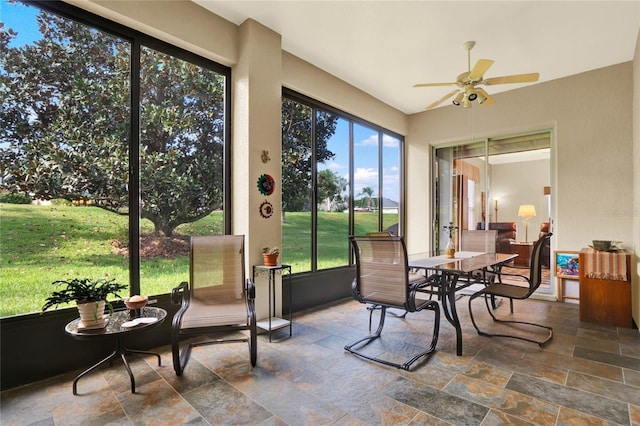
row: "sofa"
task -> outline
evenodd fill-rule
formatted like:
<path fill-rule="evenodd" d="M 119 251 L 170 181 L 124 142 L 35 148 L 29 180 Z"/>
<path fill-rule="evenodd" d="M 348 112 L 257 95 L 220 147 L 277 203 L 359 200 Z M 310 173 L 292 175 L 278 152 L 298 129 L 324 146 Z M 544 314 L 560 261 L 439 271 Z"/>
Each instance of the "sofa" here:
<path fill-rule="evenodd" d="M 510 254 L 514 252 L 514 248 L 512 244 L 516 242 L 516 230 L 517 232 L 516 222 L 489 222 L 489 230 L 494 230 L 498 231 L 496 241 L 496 253 L 505 253 Z"/>

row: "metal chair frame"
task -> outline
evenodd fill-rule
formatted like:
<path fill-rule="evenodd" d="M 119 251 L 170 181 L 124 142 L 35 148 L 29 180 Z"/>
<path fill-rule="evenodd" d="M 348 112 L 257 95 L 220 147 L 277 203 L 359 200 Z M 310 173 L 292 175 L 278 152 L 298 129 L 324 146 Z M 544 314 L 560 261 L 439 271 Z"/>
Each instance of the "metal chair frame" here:
<path fill-rule="evenodd" d="M 356 276 L 352 284 L 352 295 L 354 299 L 364 304 L 371 304 L 380 308 L 380 318 L 376 331 L 345 346 L 345 350 L 359 357 L 389 366 L 408 371 L 415 362 L 422 358 L 427 358 L 435 351 L 439 335 L 440 309 L 437 302 L 426 298 L 416 298 L 432 294 L 425 288 L 432 286 L 437 277 L 433 276 L 417 280 L 410 280 L 407 259 L 406 246 L 402 237 L 392 236 L 385 237 L 377 236 L 350 236 L 350 241 L 355 252 L 356 266 Z M 417 312 L 423 310 L 432 310 L 434 314 L 433 336 L 426 350 L 414 355 L 402 363 L 393 362 L 365 354 L 358 349 L 365 346 L 381 337 L 387 311 L 391 307 L 409 312 Z M 393 258 L 384 256 L 385 253 L 393 253 Z M 374 256 L 373 251 L 379 252 Z"/>
<path fill-rule="evenodd" d="M 513 311 L 513 299 L 523 300 L 529 298 L 537 289 L 540 285 L 542 276 L 541 266 L 541 254 L 543 245 L 552 235 L 552 233 L 547 233 L 536 242 L 532 250 L 530 266 L 530 273 L 529 277 L 519 274 L 514 274 L 498 272 L 494 275 L 498 277 L 498 281 L 489 283 L 485 288 L 471 295 L 469 299 L 469 312 L 472 323 L 479 335 L 491 337 L 501 337 L 512 338 L 536 343 L 542 348 L 553 336 L 553 328 L 544 325 L 523 321 L 498 319 L 493 312 L 494 307 L 490 306 L 490 300 L 497 296 L 510 299 L 511 314 Z M 547 336 L 542 340 L 530 338 L 523 336 L 514 335 L 499 333 L 492 333 L 480 330 L 473 315 L 472 306 L 473 299 L 484 295 L 485 304 L 490 315 L 494 322 L 516 324 L 522 324 L 548 330 Z M 504 283 L 502 283 L 501 277 L 508 276 L 517 277 L 526 281 L 529 285 L 525 287 Z"/>
<path fill-rule="evenodd" d="M 172 290 L 171 301 L 180 307 L 173 317 L 172 324 L 172 350 L 174 370 L 177 376 L 181 376 L 188 361 L 193 347 L 213 344 L 243 342 L 248 343 L 249 348 L 251 365 L 255 367 L 257 359 L 257 333 L 255 303 L 255 287 L 253 281 L 245 278 L 244 251 L 244 235 L 225 235 L 221 236 L 191 237 L 190 250 L 190 283 L 183 282 Z M 227 250 L 229 245 L 235 249 L 232 255 L 235 264 L 235 268 L 241 268 L 238 279 L 243 283 L 240 297 L 234 296 L 235 301 L 233 303 L 237 305 L 239 299 L 243 298 L 246 305 L 246 320 L 234 321 L 228 325 L 218 320 L 209 325 L 205 324 L 201 326 L 183 327 L 183 320 L 192 303 L 195 282 L 194 259 L 194 250 L 198 250 L 199 245 L 208 243 L 223 246 Z M 180 341 L 182 337 L 196 336 L 222 332 L 226 334 L 244 330 L 249 331 L 249 337 L 225 337 L 199 342 L 188 342 L 180 351 Z M 225 309 L 225 301 L 215 300 L 213 297 L 207 310 Z M 239 283 L 232 284 L 236 292 L 239 288 Z M 197 285 L 194 292 L 198 292 Z M 221 284 L 216 281 L 215 285 Z"/>

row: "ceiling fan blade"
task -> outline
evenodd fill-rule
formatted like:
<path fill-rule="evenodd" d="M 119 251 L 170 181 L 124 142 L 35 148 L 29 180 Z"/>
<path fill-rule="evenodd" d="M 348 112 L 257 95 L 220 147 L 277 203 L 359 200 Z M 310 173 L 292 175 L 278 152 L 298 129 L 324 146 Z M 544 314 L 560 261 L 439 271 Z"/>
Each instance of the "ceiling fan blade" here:
<path fill-rule="evenodd" d="M 480 81 L 487 70 L 491 67 L 494 62 L 493 60 L 483 59 L 478 60 L 473 69 L 469 72 L 468 79 L 470 81 Z"/>
<path fill-rule="evenodd" d="M 421 87 L 429 87 L 446 86 L 457 85 L 457 83 L 455 82 L 447 82 L 445 83 L 428 83 L 416 84 L 413 86 L 414 88 Z"/>
<path fill-rule="evenodd" d="M 480 96 L 481 100 L 483 96 L 486 100 L 485 101 L 480 104 L 484 106 L 488 106 L 494 104 L 495 104 L 495 99 L 488 94 L 484 89 L 477 87 L 476 86 L 476 91 Z"/>
<path fill-rule="evenodd" d="M 443 97 L 437 101 L 427 106 L 428 107 L 424 108 L 428 110 L 434 108 L 451 97 L 457 93 L 458 93 L 458 90 L 454 90 Z"/>
<path fill-rule="evenodd" d="M 539 77 L 539 73 L 529 73 L 525 74 L 489 78 L 483 81 L 482 84 L 487 85 L 491 85 L 513 83 L 521 83 L 534 82 L 538 81 Z"/>

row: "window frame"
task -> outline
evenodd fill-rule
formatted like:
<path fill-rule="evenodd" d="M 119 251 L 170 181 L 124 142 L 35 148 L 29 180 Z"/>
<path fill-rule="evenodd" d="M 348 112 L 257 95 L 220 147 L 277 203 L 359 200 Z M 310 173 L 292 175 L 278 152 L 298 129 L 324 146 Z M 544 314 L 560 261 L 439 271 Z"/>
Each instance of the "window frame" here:
<path fill-rule="evenodd" d="M 130 103 L 129 165 L 129 262 L 129 290 L 131 295 L 140 293 L 140 209 L 138 201 L 140 194 L 139 168 L 140 126 L 140 53 L 143 46 L 150 48 L 220 74 L 225 78 L 224 99 L 224 107 L 223 180 L 223 206 L 224 234 L 231 234 L 231 154 L 231 94 L 232 81 L 231 68 L 179 47 L 80 8 L 60 1 L 18 0 L 23 3 L 77 22 L 119 38 L 131 44 Z"/>
<path fill-rule="evenodd" d="M 384 176 L 384 137 L 388 136 L 398 140 L 399 191 L 398 196 L 398 235 L 404 236 L 406 210 L 405 205 L 405 140 L 404 136 L 381 126 L 285 87 L 282 88 L 282 97 L 303 104 L 311 109 L 312 131 L 313 138 L 312 143 L 312 182 L 316 181 L 318 174 L 315 154 L 316 150 L 315 129 L 316 115 L 318 110 L 330 113 L 348 121 L 349 155 L 349 185 L 348 190 L 349 202 L 348 224 L 349 235 L 353 235 L 355 224 L 355 216 L 354 165 L 354 124 L 363 126 L 378 133 L 378 189 L 377 193 L 378 219 L 378 231 L 382 231 L 383 224 L 382 199 L 385 192 L 383 184 Z M 311 270 L 300 272 L 293 274 L 313 274 L 318 272 L 351 267 L 355 261 L 352 251 L 349 249 L 349 259 L 348 264 L 329 268 L 318 269 L 318 240 L 317 236 L 318 226 L 317 185 L 314 183 L 311 198 L 311 246 L 309 251 L 311 258 Z"/>

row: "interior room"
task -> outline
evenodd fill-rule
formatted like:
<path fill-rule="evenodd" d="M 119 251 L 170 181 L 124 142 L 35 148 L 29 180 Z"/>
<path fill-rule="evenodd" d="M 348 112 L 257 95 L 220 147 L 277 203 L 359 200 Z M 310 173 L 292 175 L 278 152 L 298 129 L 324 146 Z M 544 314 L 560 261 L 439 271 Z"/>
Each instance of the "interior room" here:
<path fill-rule="evenodd" d="M 3 105 L 2 161 L 0 212 L 3 253 L 2 278 L 0 417 L 2 424 L 462 424 L 640 424 L 640 45 L 640 4 L 636 1 L 555 2 L 315 1 L 126 1 L 82 0 L 13 2 L 1 0 L 4 92 L 12 95 Z M 246 329 L 232 330 L 242 343 L 192 347 L 184 371 L 176 369 L 174 314 L 186 309 L 179 293 L 193 277 L 190 237 L 242 235 L 240 274 L 253 284 L 234 291 L 256 304 L 257 343 Z M 417 268 L 440 277 L 423 312 L 405 312 L 356 297 L 358 258 L 348 236 L 378 234 L 403 244 L 395 255 L 407 257 L 407 286 Z M 40 312 L 54 281 L 92 275 L 125 283 L 121 298 L 143 295 L 149 321 L 119 299 L 112 299 L 115 314 L 105 323 L 120 327 L 115 336 L 97 337 L 106 326 L 84 335 L 75 301 Z M 463 231 L 492 236 L 481 253 L 499 259 L 479 266 L 483 272 L 524 275 L 525 296 L 474 297 L 496 284 L 466 270 L 468 283 L 438 266 L 426 266 L 415 259 L 445 256 L 450 234 L 456 255 L 464 257 Z M 403 351 L 424 347 L 440 327 L 435 351 L 407 369 L 380 364 L 344 350 L 351 341 L 374 331 L 382 312 L 386 312 L 386 327 L 371 356 L 399 361 Z M 543 343 L 483 335 L 494 313 L 553 328 L 552 339 Z M 599 255 L 615 256 L 623 273 L 586 277 L 584 267 Z M 48 13 L 47 36 L 6 31 Z M 165 205 L 192 205 L 188 215 L 172 220 L 153 212 Z M 32 83 L 29 90 L 14 90 L 16 76 Z M 262 263 L 267 253 L 280 255 L 276 265 Z M 50 87 L 74 88 L 67 98 Z M 69 128 L 50 118 L 59 110 Z M 41 133 L 43 122 L 51 122 L 55 133 Z M 64 53 L 87 52 L 66 63 Z M 563 265 L 581 259 L 579 272 Z M 596 239 L 612 243 L 596 251 Z M 9 196 L 30 201 L 19 206 Z"/>

